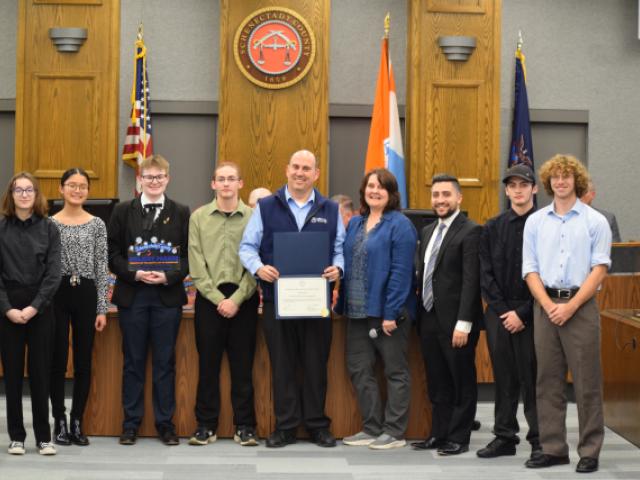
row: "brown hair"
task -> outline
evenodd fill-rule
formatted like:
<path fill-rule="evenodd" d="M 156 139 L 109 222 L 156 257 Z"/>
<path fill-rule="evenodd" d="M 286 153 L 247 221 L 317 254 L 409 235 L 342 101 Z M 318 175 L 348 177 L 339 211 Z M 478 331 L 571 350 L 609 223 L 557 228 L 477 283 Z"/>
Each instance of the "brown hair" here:
<path fill-rule="evenodd" d="M 13 217 L 16 215 L 16 209 L 13 197 L 13 190 L 18 179 L 24 178 L 30 181 L 35 191 L 35 196 L 33 208 L 33 213 L 41 217 L 46 217 L 48 210 L 48 205 L 46 199 L 40 190 L 38 180 L 29 172 L 23 171 L 14 175 L 9 182 L 7 188 L 2 197 L 0 213 L 6 218 Z"/>
<path fill-rule="evenodd" d="M 384 168 L 380 168 L 369 171 L 363 178 L 360 188 L 360 214 L 364 216 L 370 214 L 370 209 L 365 200 L 365 189 L 371 176 L 376 175 L 381 187 L 387 191 L 389 196 L 388 202 L 384 209 L 383 213 L 400 209 L 400 195 L 398 189 L 398 185 L 395 176 L 388 170 Z"/>
<path fill-rule="evenodd" d="M 169 162 L 161 155 L 155 154 L 145 158 L 140 164 L 138 170 L 140 175 L 142 175 L 143 170 L 148 169 L 155 167 L 166 172 L 166 174 L 169 174 L 170 168 Z"/>
<path fill-rule="evenodd" d="M 575 156 L 564 154 L 557 154 L 545 162 L 541 167 L 539 173 L 540 180 L 544 187 L 547 194 L 552 196 L 554 194 L 551 185 L 551 177 L 558 175 L 571 175 L 574 177 L 575 193 L 578 198 L 582 197 L 585 193 L 589 191 L 589 174 L 585 166 Z"/>
<path fill-rule="evenodd" d="M 215 168 L 213 178 L 217 174 L 218 170 L 224 167 L 230 167 L 236 170 L 239 179 L 243 178 L 242 177 L 240 166 L 236 163 L 231 161 L 224 161 L 219 163 L 218 163 Z"/>

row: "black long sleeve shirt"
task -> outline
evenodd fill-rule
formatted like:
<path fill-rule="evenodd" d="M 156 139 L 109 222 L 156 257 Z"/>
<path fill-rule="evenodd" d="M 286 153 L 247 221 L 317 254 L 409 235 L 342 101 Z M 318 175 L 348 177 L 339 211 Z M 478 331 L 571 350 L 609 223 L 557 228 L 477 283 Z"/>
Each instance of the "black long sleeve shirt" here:
<path fill-rule="evenodd" d="M 33 215 L 24 221 L 16 217 L 4 218 L 0 220 L 0 313 L 3 314 L 15 307 L 11 305 L 6 289 L 23 286 L 37 288 L 37 293 L 30 305 L 39 311 L 51 301 L 56 292 L 60 282 L 61 274 L 61 244 L 59 231 L 49 219 Z"/>
<path fill-rule="evenodd" d="M 480 280 L 482 297 L 491 309 L 499 316 L 514 309 L 523 322 L 528 323 L 532 322 L 532 296 L 525 282 L 522 278 L 522 260 L 523 232 L 526 220 L 536 210 L 533 208 L 520 217 L 512 208 L 487 221 L 483 229 L 479 246 L 480 266 Z"/>

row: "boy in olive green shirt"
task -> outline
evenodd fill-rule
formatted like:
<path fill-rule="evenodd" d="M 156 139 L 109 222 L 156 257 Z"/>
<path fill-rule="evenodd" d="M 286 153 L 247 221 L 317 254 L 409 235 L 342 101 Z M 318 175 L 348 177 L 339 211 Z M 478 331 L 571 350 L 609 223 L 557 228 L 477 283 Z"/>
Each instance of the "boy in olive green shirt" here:
<path fill-rule="evenodd" d="M 205 445 L 215 441 L 220 409 L 219 375 L 223 352 L 227 350 L 232 382 L 231 397 L 234 414 L 235 433 L 234 440 L 244 446 L 253 446 L 258 444 L 255 428 L 256 424 L 252 378 L 252 371 L 255 349 L 258 299 L 255 278 L 245 270 L 238 256 L 239 243 L 252 212 L 239 198 L 238 194 L 243 185 L 238 165 L 230 162 L 223 162 L 217 166 L 211 184 L 212 189 L 216 192 L 216 199 L 191 214 L 189 229 L 189 251 L 190 273 L 197 290 L 194 321 L 197 350 L 199 354 L 199 377 L 195 410 L 198 427 L 189 441 L 190 445 Z"/>

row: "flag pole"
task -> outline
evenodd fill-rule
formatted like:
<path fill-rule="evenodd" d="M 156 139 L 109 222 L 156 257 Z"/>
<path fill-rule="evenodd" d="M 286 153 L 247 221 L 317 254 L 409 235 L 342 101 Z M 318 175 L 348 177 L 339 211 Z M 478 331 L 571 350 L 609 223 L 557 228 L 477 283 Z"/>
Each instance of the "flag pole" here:
<path fill-rule="evenodd" d="M 387 12 L 387 13 L 384 20 L 384 38 L 388 40 L 390 28 L 390 12 Z"/>
<path fill-rule="evenodd" d="M 522 50 L 523 42 L 522 30 L 518 30 L 518 36 L 517 47 L 517 51 L 521 51 Z"/>

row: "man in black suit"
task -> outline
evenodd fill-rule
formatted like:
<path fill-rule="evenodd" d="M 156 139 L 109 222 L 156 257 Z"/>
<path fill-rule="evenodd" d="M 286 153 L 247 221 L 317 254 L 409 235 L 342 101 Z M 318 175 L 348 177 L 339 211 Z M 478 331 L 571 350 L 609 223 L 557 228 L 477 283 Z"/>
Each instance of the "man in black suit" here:
<path fill-rule="evenodd" d="M 175 345 L 182 312 L 182 306 L 188 302 L 182 282 L 188 272 L 188 229 L 190 212 L 188 208 L 169 199 L 164 194 L 169 182 L 169 163 L 161 155 L 152 155 L 140 164 L 138 180 L 142 186 L 141 197 L 117 205 L 111 217 L 108 230 L 109 264 L 111 270 L 117 277 L 112 301 L 118 308 L 120 328 L 122 332 L 124 357 L 122 395 L 124 414 L 123 431 L 119 442 L 124 445 L 134 445 L 144 411 L 144 386 L 147 349 L 151 345 L 153 374 L 153 402 L 155 425 L 161 439 L 167 445 L 177 445 L 179 442 L 172 419 L 175 409 Z M 148 271 L 143 268 L 133 271 L 129 265 L 129 247 L 144 242 L 170 244 L 179 250 L 179 268 L 169 271 Z"/>
<path fill-rule="evenodd" d="M 432 208 L 440 219 L 423 229 L 416 263 L 419 289 L 421 293 L 420 312 L 417 325 L 427 374 L 428 390 L 432 408 L 432 433 L 426 440 L 412 444 L 413 448 L 421 450 L 434 449 L 441 455 L 457 455 L 467 451 L 476 410 L 477 390 L 475 360 L 475 352 L 482 315 L 482 306 L 480 296 L 478 246 L 481 227 L 461 214 L 462 193 L 457 178 L 449 175 L 437 175 L 432 180 L 431 198 Z"/>

